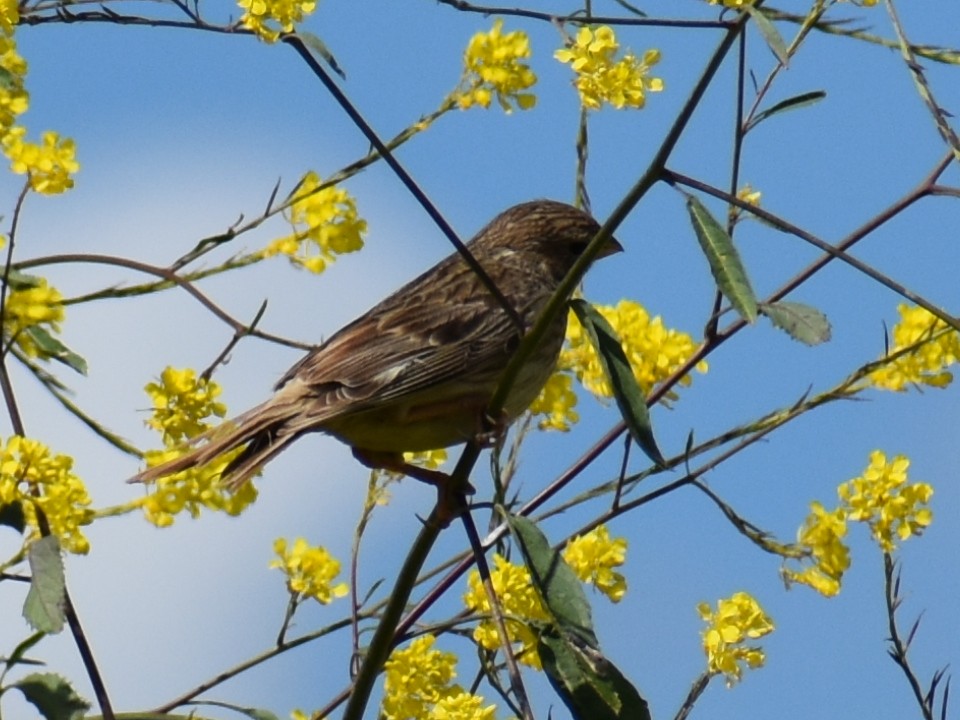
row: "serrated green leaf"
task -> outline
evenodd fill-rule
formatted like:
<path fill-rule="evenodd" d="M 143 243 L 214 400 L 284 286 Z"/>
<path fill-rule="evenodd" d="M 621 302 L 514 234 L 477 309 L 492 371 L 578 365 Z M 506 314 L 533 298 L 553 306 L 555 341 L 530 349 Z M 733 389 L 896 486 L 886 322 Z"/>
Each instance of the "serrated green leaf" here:
<path fill-rule="evenodd" d="M 19 689 L 27 700 L 32 703 L 46 720 L 82 720 L 90 704 L 76 693 L 68 681 L 54 673 L 34 673 L 9 686 Z"/>
<path fill-rule="evenodd" d="M 337 62 L 335 58 L 329 49 L 319 36 L 307 31 L 299 30 L 296 33 L 297 37 L 301 39 L 303 43 L 325 61 L 335 73 L 345 80 L 346 75 Z"/>
<path fill-rule="evenodd" d="M 0 526 L 7 526 L 12 528 L 22 535 L 26 527 L 26 520 L 21 502 L 19 500 L 8 504 L 0 505 Z"/>
<path fill-rule="evenodd" d="M 521 516 L 507 515 L 507 522 L 531 574 L 531 578 L 541 596 L 548 611 L 560 628 L 567 633 L 575 635 L 583 642 L 596 648 L 598 644 L 593 628 L 591 608 L 580 581 L 558 552 L 553 549 L 546 537 L 532 521 Z"/>
<path fill-rule="evenodd" d="M 743 319 L 751 323 L 755 322 L 758 312 L 758 303 L 743 264 L 730 236 L 695 196 L 688 196 L 687 206 L 695 232 L 702 249 L 707 257 L 711 271 L 719 289 Z"/>
<path fill-rule="evenodd" d="M 747 4 L 742 7 L 751 17 L 766 42 L 781 64 L 786 68 L 789 63 L 789 51 L 781 35 L 769 18 L 766 17 L 760 9 L 756 8 L 751 4 Z"/>
<path fill-rule="evenodd" d="M 579 644 L 576 639 L 565 636 L 554 628 L 548 628 L 538 637 L 538 652 L 549 681 L 571 712 L 573 717 L 583 720 L 651 720 L 647 704 L 634 687 L 617 668 L 596 649 Z"/>
<path fill-rule="evenodd" d="M 17 645 L 9 657 L 3 659 L 4 664 L 7 669 L 18 664 L 41 665 L 41 662 L 24 659 L 25 654 L 46 635 L 42 632 L 36 632 Z"/>
<path fill-rule="evenodd" d="M 82 375 L 86 375 L 88 367 L 85 359 L 71 350 L 58 339 L 52 335 L 43 327 L 39 325 L 33 325 L 24 329 L 23 333 L 29 336 L 40 350 L 42 354 L 60 362 L 70 367 Z"/>
<path fill-rule="evenodd" d="M 785 331 L 792 338 L 811 346 L 815 346 L 831 339 L 831 326 L 826 316 L 816 308 L 802 303 L 780 301 L 775 303 L 765 303 L 760 306 L 761 312 L 769 318 L 774 326 Z"/>
<path fill-rule="evenodd" d="M 41 538 L 30 545 L 27 556 L 31 572 L 31 581 L 23 609 L 23 616 L 35 630 L 55 635 L 62 630 L 65 620 L 64 614 L 65 588 L 64 568 L 58 539 L 52 535 Z"/>
<path fill-rule="evenodd" d="M 771 107 L 756 114 L 751 121 L 745 128 L 745 132 L 748 132 L 765 120 L 775 115 L 815 104 L 822 100 L 826 97 L 826 92 L 821 90 L 817 90 L 790 97 L 782 101 L 777 103 Z"/>
<path fill-rule="evenodd" d="M 651 420 L 645 396 L 634 375 L 633 370 L 623 350 L 620 340 L 608 322 L 592 305 L 581 299 L 573 299 L 571 305 L 597 353 L 604 372 L 613 390 L 615 400 L 623 418 L 634 439 L 649 458 L 660 467 L 664 466 L 665 461 L 655 441 Z"/>

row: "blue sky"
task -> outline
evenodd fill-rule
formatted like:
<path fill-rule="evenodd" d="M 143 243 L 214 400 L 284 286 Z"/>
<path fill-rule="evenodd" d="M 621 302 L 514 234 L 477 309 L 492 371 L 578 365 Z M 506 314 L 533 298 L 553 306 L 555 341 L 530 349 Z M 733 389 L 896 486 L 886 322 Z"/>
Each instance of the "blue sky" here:
<path fill-rule="evenodd" d="M 366 152 L 366 142 L 291 50 L 237 35 L 79 24 L 20 28 L 16 37 L 30 65 L 31 108 L 24 120 L 33 133 L 52 128 L 77 140 L 82 167 L 74 192 L 27 200 L 16 257 L 72 252 L 111 253 L 163 264 L 244 215 L 259 213 L 278 178 L 287 189 L 309 168 L 326 175 Z M 696 605 L 745 589 L 755 595 L 778 624 L 764 642 L 768 663 L 730 692 L 716 681 L 697 705 L 699 717 L 911 717 L 918 713 L 905 682 L 885 653 L 881 556 L 859 527 L 852 532 L 853 564 L 839 597 L 828 601 L 801 587 L 784 592 L 775 558 L 761 554 L 734 531 L 703 496 L 687 489 L 614 522 L 610 530 L 629 539 L 627 598 L 617 607 L 593 597 L 603 648 L 648 698 L 655 718 L 671 717 L 703 665 Z M 271 645 L 282 618 L 286 596 L 279 572 L 267 570 L 273 538 L 304 536 L 345 560 L 368 475 L 341 444 L 320 436 L 306 438 L 272 464 L 260 482 L 261 500 L 238 520 L 210 515 L 160 531 L 133 516 L 92 526 L 92 553 L 68 562 L 71 590 L 118 709 L 149 708 Z M 960 577 L 956 562 L 960 512 L 957 388 L 909 395 L 880 394 L 813 412 L 709 475 L 708 483 L 751 521 L 791 540 L 813 499 L 834 503 L 836 485 L 862 472 L 873 449 L 911 457 L 913 478 L 934 484 L 934 526 L 904 547 L 904 627 L 924 613 L 912 655 L 922 678 L 960 659 Z M 743 179 L 762 190 L 764 207 L 834 242 L 911 189 L 946 152 L 897 53 L 839 38 L 816 35 L 775 86 L 771 101 L 813 89 L 827 90 L 825 102 L 760 126 L 744 146 Z M 505 116 L 497 110 L 453 114 L 398 152 L 399 158 L 465 239 L 510 204 L 539 196 L 572 200 L 577 101 L 566 69 L 550 57 L 560 38 L 550 25 L 508 17 L 504 28 L 529 31 L 539 81 L 537 110 Z M 655 428 L 665 453 L 680 452 L 690 431 L 700 440 L 830 385 L 881 353 L 899 298 L 849 269 L 835 264 L 791 296 L 827 312 L 835 337 L 825 346 L 807 349 L 761 322 L 721 348 L 672 410 L 654 408 Z M 263 328 L 312 343 L 319 340 L 450 251 L 446 241 L 386 167 L 376 166 L 347 183 L 370 227 L 366 249 L 316 278 L 276 261 L 201 286 L 237 318 L 252 318 L 263 299 L 270 300 Z M 305 27 L 324 39 L 348 75 L 341 87 L 385 138 L 434 108 L 458 81 L 460 56 L 469 38 L 493 20 L 430 3 L 324 0 Z M 68 378 L 80 404 L 118 433 L 146 446 L 155 440 L 142 425 L 147 399 L 141 388 L 166 365 L 205 367 L 229 339 L 229 331 L 181 293 L 70 308 L 63 338 L 91 364 L 88 378 Z M 658 185 L 617 232 L 628 252 L 593 269 L 584 290 L 597 303 L 636 298 L 671 326 L 699 336 L 714 292 L 678 193 Z M 592 116 L 589 183 L 595 214 L 602 220 L 642 172 L 719 38 L 712 32 L 633 27 L 618 34 L 624 47 L 662 50 L 658 72 L 667 86 L 642 112 L 603 111 Z M 855 255 L 957 314 L 957 201 L 934 197 L 911 209 L 856 246 Z M 214 697 L 277 711 L 318 707 L 347 682 L 347 637 L 304 647 L 226 686 Z M 122 502 L 137 491 L 122 482 L 138 468 L 62 413 L 24 373 L 14 372 L 28 434 L 73 457 L 98 506 Z M 727 183 L 734 67 L 725 65 L 678 147 L 670 167 L 721 186 Z M 370 526 L 362 558 L 362 582 L 391 581 L 433 498 L 430 490 L 406 481 Z M 583 423 L 570 434 L 536 437 L 524 455 L 520 478 L 530 495 L 617 421 L 616 409 L 582 397 Z M 239 411 L 261 400 L 299 353 L 248 340 L 219 374 L 230 410 Z M 759 294 L 768 293 L 816 256 L 810 248 L 755 222 L 738 229 L 739 246 Z M 917 42 L 959 45 L 960 5 L 944 0 L 899 6 L 908 34 Z M 137 277 L 89 266 L 57 266 L 47 276 L 68 296 Z M 37 654 L 91 695 L 70 640 L 64 635 L 42 643 Z M 960 108 L 956 69 L 927 63 L 928 77 L 944 108 Z M 294 631 L 306 631 L 340 618 L 346 607 L 306 608 Z M 615 474 L 620 458 L 611 449 L 567 496 Z M 540 715 L 566 716 L 542 678 L 530 677 Z M 892 35 L 882 7 L 847 11 L 884 36 Z M 460 529 L 447 530 L 431 560 L 439 561 L 466 545 Z M 543 529 L 556 539 L 585 521 L 582 512 L 546 522 Z M 750 65 L 762 79 L 771 67 L 771 53 L 753 36 Z M 7 620 L 0 627 L 0 653 L 27 635 L 27 627 Z M 276 222 L 241 240 L 243 248 L 259 247 L 284 231 Z M 643 8 L 706 18 L 702 5 L 690 1 Z M 22 598 L 4 586 L 0 613 L 16 619 Z M 0 185 L 8 218 L 20 181 L 6 175 Z M 490 489 L 481 460 L 473 477 L 482 497 Z M 461 653 L 469 677 L 470 646 L 451 639 L 447 648 Z M 31 717 L 29 709 L 3 698 L 10 717 Z M 238 11 L 226 2 L 209 11 L 221 19 Z M 532 8 L 560 12 L 573 8 L 531 1 Z M 594 12 L 615 14 L 616 2 L 597 3 Z M 459 590 L 431 619 L 457 607 Z M 0 551 L 16 545 L 0 535 Z M 952 167 L 943 182 L 958 183 Z"/>

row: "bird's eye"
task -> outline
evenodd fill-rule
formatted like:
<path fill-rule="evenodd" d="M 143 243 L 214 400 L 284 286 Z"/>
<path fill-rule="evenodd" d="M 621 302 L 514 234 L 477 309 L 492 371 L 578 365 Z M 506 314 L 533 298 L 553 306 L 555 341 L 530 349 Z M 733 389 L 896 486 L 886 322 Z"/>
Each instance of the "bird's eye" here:
<path fill-rule="evenodd" d="M 587 247 L 588 243 L 584 242 L 577 242 L 569 244 L 569 251 L 572 255 L 577 256 L 581 255 Z"/>

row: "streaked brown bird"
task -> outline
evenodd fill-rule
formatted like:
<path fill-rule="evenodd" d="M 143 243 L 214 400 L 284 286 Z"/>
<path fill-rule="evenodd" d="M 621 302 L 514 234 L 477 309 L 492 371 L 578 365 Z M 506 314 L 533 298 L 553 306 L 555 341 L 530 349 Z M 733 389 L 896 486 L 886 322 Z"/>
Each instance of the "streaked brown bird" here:
<path fill-rule="evenodd" d="M 352 447 L 354 455 L 367 466 L 396 470 L 438 486 L 443 506 L 446 475 L 404 464 L 403 452 L 443 448 L 476 438 L 485 426 L 485 411 L 522 336 L 529 331 L 565 275 L 601 227 L 590 215 L 563 202 L 540 200 L 519 204 L 501 213 L 466 245 L 516 313 L 510 316 L 458 253 L 454 253 L 347 325 L 309 353 L 281 378 L 271 399 L 192 440 L 194 447 L 178 459 L 141 471 L 130 482 L 148 482 L 202 464 L 239 447 L 245 448 L 225 469 L 221 478 L 228 487 L 238 487 L 301 435 L 317 430 L 334 436 Z M 503 428 L 531 405 L 553 371 L 565 336 L 566 313 L 559 314 L 513 384 L 501 420 Z M 603 257 L 623 249 L 612 237 L 599 255 Z"/>

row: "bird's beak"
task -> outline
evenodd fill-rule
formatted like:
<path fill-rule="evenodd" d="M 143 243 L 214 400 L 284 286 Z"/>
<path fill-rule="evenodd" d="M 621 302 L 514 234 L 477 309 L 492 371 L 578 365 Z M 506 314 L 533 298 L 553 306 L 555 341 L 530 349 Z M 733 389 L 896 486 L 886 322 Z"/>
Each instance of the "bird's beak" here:
<path fill-rule="evenodd" d="M 611 236 L 607 241 L 595 258 L 599 259 L 625 251 L 620 242 L 615 238 Z"/>

